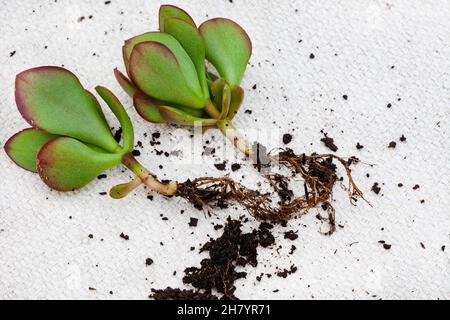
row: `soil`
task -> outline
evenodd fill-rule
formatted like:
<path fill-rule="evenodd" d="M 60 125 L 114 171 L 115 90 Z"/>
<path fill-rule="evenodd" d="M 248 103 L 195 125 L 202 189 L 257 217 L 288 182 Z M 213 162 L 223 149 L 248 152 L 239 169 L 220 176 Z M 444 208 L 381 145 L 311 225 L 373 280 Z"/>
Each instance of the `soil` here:
<path fill-rule="evenodd" d="M 335 152 L 339 149 L 338 148 L 335 144 L 334 141 L 334 139 L 330 137 L 325 133 L 324 134 L 324 138 L 321 139 L 321 140 L 325 145 L 328 148 L 332 151 Z"/>
<path fill-rule="evenodd" d="M 222 235 L 216 239 L 212 239 L 208 242 L 200 249 L 200 253 L 205 252 L 209 252 L 209 257 L 202 260 L 199 267 L 187 267 L 184 272 L 183 283 L 191 286 L 195 289 L 174 289 L 169 287 L 162 290 L 152 289 L 153 294 L 149 296 L 156 300 L 214 300 L 218 299 L 227 300 L 236 300 L 235 292 L 236 288 L 235 283 L 238 279 L 246 278 L 247 272 L 236 270 L 249 265 L 255 268 L 258 264 L 257 257 L 257 250 L 259 246 L 267 246 L 273 244 L 275 240 L 270 230 L 273 226 L 266 223 L 262 223 L 258 230 L 255 229 L 248 233 L 243 233 L 241 229 L 242 225 L 241 221 L 232 219 L 228 217 L 226 225 L 224 226 Z"/>

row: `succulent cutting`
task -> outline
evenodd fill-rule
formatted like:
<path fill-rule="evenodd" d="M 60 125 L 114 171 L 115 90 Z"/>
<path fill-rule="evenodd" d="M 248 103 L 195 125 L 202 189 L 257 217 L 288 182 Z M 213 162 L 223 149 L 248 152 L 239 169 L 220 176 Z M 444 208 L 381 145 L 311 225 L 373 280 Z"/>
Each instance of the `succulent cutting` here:
<path fill-rule="evenodd" d="M 37 172 L 42 180 L 51 188 L 60 191 L 72 191 L 83 187 L 104 171 L 123 163 L 136 175 L 139 182 L 164 195 L 173 195 L 176 191 L 176 183 L 163 184 L 153 175 L 138 163 L 131 153 L 134 143 L 133 126 L 124 108 L 119 101 L 107 88 L 99 86 L 95 89 L 109 107 L 119 121 L 123 131 L 123 141 L 122 146 L 116 141 L 106 120 L 100 104 L 92 93 L 84 89 L 77 77 L 67 69 L 49 66 L 30 69 L 17 75 L 15 85 L 15 97 L 18 110 L 31 127 L 18 132 L 9 139 L 4 147 L 7 154 L 17 165 L 29 171 Z M 119 186 L 114 189 L 117 194 L 124 188 Z"/>
<path fill-rule="evenodd" d="M 122 52 L 127 76 L 115 68 L 115 76 L 121 86 L 132 98 L 137 112 L 145 119 L 154 123 L 164 123 L 189 126 L 200 125 L 206 128 L 217 127 L 232 141 L 234 145 L 249 157 L 253 150 L 239 135 L 231 122 L 238 111 L 244 96 L 244 92 L 240 85 L 252 52 L 252 45 L 249 36 L 236 22 L 223 18 L 217 18 L 206 21 L 198 27 L 188 13 L 177 7 L 169 5 L 162 5 L 159 14 L 159 32 L 150 32 L 142 34 L 125 41 Z M 206 60 L 214 66 L 220 76 L 207 71 Z"/>

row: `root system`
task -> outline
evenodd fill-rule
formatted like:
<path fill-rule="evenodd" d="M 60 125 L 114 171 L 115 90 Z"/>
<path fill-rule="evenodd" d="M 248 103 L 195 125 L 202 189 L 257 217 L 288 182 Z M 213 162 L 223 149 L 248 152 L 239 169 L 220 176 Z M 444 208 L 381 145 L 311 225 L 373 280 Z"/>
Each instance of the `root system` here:
<path fill-rule="evenodd" d="M 277 155 L 278 163 L 293 171 L 293 177 L 300 175 L 304 182 L 304 193 L 299 196 L 295 196 L 293 191 L 289 187 L 290 177 L 279 174 L 268 174 L 264 176 L 268 181 L 273 189 L 273 193 L 262 193 L 257 190 L 250 189 L 228 177 L 218 178 L 206 177 L 180 183 L 176 195 L 186 199 L 198 208 L 222 208 L 230 202 L 235 202 L 247 209 L 257 220 L 281 223 L 303 215 L 313 208 L 321 207 L 327 211 L 327 217 L 320 219 L 327 221 L 329 225 L 329 230 L 323 234 L 330 235 L 336 230 L 335 217 L 335 211 L 331 203 L 334 188 L 337 183 L 348 192 L 349 200 L 353 205 L 359 198 L 364 199 L 362 191 L 358 188 L 353 179 L 350 166 L 358 162 L 357 158 L 353 157 L 345 159 L 332 154 L 318 154 L 314 153 L 310 155 L 303 154 L 297 155 L 290 149 L 285 149 Z M 337 167 L 335 162 L 339 163 L 344 167 L 349 184 L 346 188 L 337 173 Z M 278 201 L 273 199 L 274 194 L 278 197 Z"/>

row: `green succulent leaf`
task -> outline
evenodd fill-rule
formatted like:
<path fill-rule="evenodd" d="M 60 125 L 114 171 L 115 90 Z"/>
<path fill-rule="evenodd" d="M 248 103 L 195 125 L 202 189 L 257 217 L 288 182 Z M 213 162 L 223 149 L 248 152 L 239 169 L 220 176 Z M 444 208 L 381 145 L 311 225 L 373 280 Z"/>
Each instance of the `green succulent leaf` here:
<path fill-rule="evenodd" d="M 230 86 L 239 85 L 242 79 L 252 52 L 252 46 L 250 38 L 242 28 L 237 24 L 230 20 L 222 18 L 215 18 L 207 21 L 200 26 L 199 30 L 205 42 L 206 52 L 206 58 L 214 65 L 221 76 L 228 82 Z"/>
<path fill-rule="evenodd" d="M 159 42 L 150 41 L 141 43 L 134 47 L 130 60 L 130 72 L 132 80 L 142 92 L 157 99 L 172 103 L 183 105 L 193 108 L 203 108 L 207 98 L 203 97 L 202 90 L 199 84 L 195 67 L 180 44 L 176 42 L 188 59 L 188 62 L 181 60 L 165 45 Z"/>
<path fill-rule="evenodd" d="M 97 92 L 107 104 L 118 120 L 121 126 L 123 133 L 123 148 L 122 153 L 128 153 L 132 151 L 134 144 L 134 131 L 133 126 L 129 117 L 125 109 L 121 103 L 115 95 L 108 89 L 102 86 L 98 86 L 95 88 Z"/>
<path fill-rule="evenodd" d="M 195 27 L 196 27 L 195 23 L 191 17 L 187 12 L 180 8 L 175 6 L 169 5 L 163 5 L 160 7 L 159 14 L 159 23 L 160 31 L 163 32 L 167 32 L 165 28 L 165 24 L 164 22 L 166 18 L 174 17 L 178 18 Z"/>
<path fill-rule="evenodd" d="M 222 99 L 221 106 L 221 113 L 219 118 L 220 120 L 224 120 L 227 116 L 229 112 L 231 100 L 231 90 L 229 85 L 228 84 L 224 84 L 226 85 L 223 87 Z"/>
<path fill-rule="evenodd" d="M 133 98 L 134 105 L 139 115 L 146 120 L 153 123 L 166 123 L 166 120 L 162 116 L 159 111 L 159 107 L 164 104 L 164 103 L 156 99 L 150 97 L 144 94 L 137 90 Z"/>
<path fill-rule="evenodd" d="M 29 171 L 36 172 L 36 156 L 41 147 L 49 141 L 58 137 L 57 135 L 50 134 L 34 128 L 29 128 L 21 131 L 12 136 L 5 144 L 4 148 L 9 157 L 19 166 Z"/>
<path fill-rule="evenodd" d="M 234 118 L 238 111 L 243 101 L 244 97 L 244 93 L 243 89 L 239 86 L 233 86 L 231 89 L 231 99 L 230 106 L 227 118 L 228 120 L 232 120 Z"/>
<path fill-rule="evenodd" d="M 214 104 L 217 106 L 221 106 L 222 104 L 222 98 L 224 87 L 227 83 L 226 82 L 223 78 L 218 78 L 212 83 L 210 88 L 213 99 Z"/>
<path fill-rule="evenodd" d="M 60 191 L 70 191 L 81 188 L 93 180 L 104 171 L 121 163 L 122 156 L 119 154 L 106 153 L 101 151 L 97 148 L 92 148 L 75 139 L 66 137 L 61 137 L 52 140 L 45 144 L 40 150 L 37 156 L 37 171 L 44 182 L 51 188 Z"/>
<path fill-rule="evenodd" d="M 91 144 L 96 145 L 113 153 L 119 146 L 112 135 L 109 127 L 96 101 L 82 86 L 77 77 L 67 70 L 59 67 L 39 67 L 22 72 L 16 77 L 15 92 L 17 106 L 24 119 L 33 126 L 50 133 L 72 137 Z"/>
<path fill-rule="evenodd" d="M 176 58 L 182 75 L 185 79 L 189 88 L 201 98 L 203 95 L 196 69 L 194 63 L 180 43 L 171 35 L 167 33 L 155 32 L 150 32 L 135 37 L 126 41 L 123 48 L 124 52 L 124 58 L 127 71 L 130 77 L 134 81 L 129 66 L 132 53 L 135 47 L 140 44 L 147 42 L 157 42 L 167 47 Z M 153 68 L 157 68 L 158 66 L 155 61 Z M 149 95 L 154 96 L 149 92 L 143 92 Z"/>
<path fill-rule="evenodd" d="M 161 114 L 165 120 L 169 123 L 179 125 L 189 126 L 193 126 L 201 123 L 204 126 L 213 126 L 217 123 L 217 119 L 202 118 L 191 115 L 179 109 L 172 107 L 164 106 L 159 107 Z"/>
<path fill-rule="evenodd" d="M 115 67 L 114 72 L 115 77 L 119 84 L 126 93 L 131 97 L 133 97 L 137 90 L 137 89 L 131 81 L 121 72 L 116 68 Z"/>
<path fill-rule="evenodd" d="M 173 36 L 182 46 L 190 57 L 195 66 L 198 76 L 200 84 L 203 90 L 203 95 L 207 98 L 209 98 L 208 86 L 206 77 L 205 56 L 205 48 L 203 39 L 195 26 L 179 18 L 174 17 L 170 17 L 164 19 L 164 31 Z"/>

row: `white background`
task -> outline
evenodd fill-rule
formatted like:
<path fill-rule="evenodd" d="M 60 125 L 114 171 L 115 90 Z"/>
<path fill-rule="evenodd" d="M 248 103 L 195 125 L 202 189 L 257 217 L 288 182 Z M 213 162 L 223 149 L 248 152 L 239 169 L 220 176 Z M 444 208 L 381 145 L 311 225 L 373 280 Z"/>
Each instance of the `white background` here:
<path fill-rule="evenodd" d="M 449 257 L 450 247 L 449 191 L 450 169 L 449 142 L 450 104 L 450 1 L 276 1 L 210 0 L 206 1 L 170 1 L 189 11 L 199 24 L 208 17 L 224 16 L 239 22 L 248 32 L 253 42 L 253 57 L 242 85 L 246 92 L 245 105 L 234 121 L 239 129 L 252 128 L 259 132 L 293 132 L 294 139 L 290 146 L 298 152 L 328 151 L 320 141 L 322 129 L 335 139 L 341 156 L 355 155 L 376 166 L 358 165 L 354 170 L 355 177 L 373 206 L 361 203 L 355 208 L 350 205 L 344 192 L 336 188 L 335 203 L 338 223 L 345 227 L 331 237 L 321 236 L 315 209 L 302 219 L 292 221 L 289 227 L 300 232 L 295 242 L 283 239 L 284 228 L 278 227 L 274 231 L 281 249 L 272 248 L 260 250 L 260 265 L 255 269 L 250 268 L 248 278 L 238 281 L 236 295 L 241 298 L 331 298 L 370 299 L 409 298 L 450 299 Z M 155 194 L 154 202 L 147 199 L 147 191 L 140 187 L 127 199 L 116 201 L 98 194 L 131 177 L 120 168 L 109 170 L 107 179 L 97 180 L 78 192 L 63 194 L 49 190 L 36 176 L 15 166 L 4 152 L 0 152 L 1 179 L 0 190 L 0 298 L 146 299 L 153 287 L 180 286 L 183 268 L 199 264 L 201 257 L 189 249 L 217 235 L 211 224 L 224 221 L 228 214 L 235 216 L 247 214 L 243 209 L 219 211 L 215 217 L 207 217 L 180 199 L 165 199 Z M 87 89 L 101 83 L 116 92 L 129 111 L 136 128 L 136 138 L 145 144 L 140 160 L 161 177 L 182 180 L 203 175 L 222 175 L 211 163 L 199 166 L 176 163 L 176 157 L 158 157 L 143 134 L 160 131 L 162 145 L 156 147 L 169 152 L 178 148 L 175 137 L 189 138 L 190 131 L 146 123 L 137 116 L 129 99 L 115 82 L 112 71 L 115 66 L 122 68 L 121 45 L 125 39 L 157 28 L 157 14 L 160 1 L 113 1 L 108 6 L 102 1 L 1 1 L 0 5 L 0 140 L 2 144 L 14 133 L 27 126 L 16 110 L 14 99 L 14 76 L 21 71 L 38 65 L 63 65 L 76 73 Z M 256 282 L 254 276 L 275 271 L 295 264 L 299 270 L 287 279 L 275 277 Z M 255 188 L 256 173 L 245 164 L 233 177 L 245 176 L 244 183 Z M 224 140 L 218 132 L 210 131 L 207 136 L 215 147 L 223 146 Z M 189 217 L 199 217 L 198 228 L 188 228 Z M 381 194 L 376 196 L 370 189 L 374 182 L 380 182 Z M 282 145 L 279 138 L 268 143 L 273 148 Z M 384 250 L 379 240 L 392 244 L 391 250 Z M 156 262 L 150 268 L 144 265 L 148 256 Z M 292 243 L 298 248 L 294 255 L 287 254 Z M 361 152 L 355 149 L 357 141 L 366 146 Z M 122 231 L 130 236 L 129 242 L 119 237 Z M 397 142 L 397 149 L 387 149 L 392 140 Z M 407 138 L 406 144 L 397 141 L 402 134 Z M 252 219 L 245 228 L 258 226 Z M 421 185 L 419 190 L 411 190 L 415 184 Z M 162 222 L 161 213 L 170 219 Z"/>

